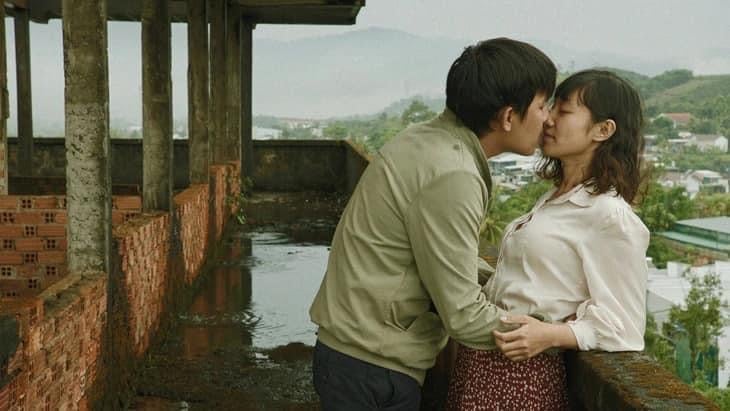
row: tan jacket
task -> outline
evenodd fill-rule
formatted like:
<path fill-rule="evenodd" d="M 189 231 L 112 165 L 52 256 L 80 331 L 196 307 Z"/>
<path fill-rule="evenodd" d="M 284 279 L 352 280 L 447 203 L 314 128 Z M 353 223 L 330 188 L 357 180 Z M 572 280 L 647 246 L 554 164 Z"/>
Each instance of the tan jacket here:
<path fill-rule="evenodd" d="M 472 348 L 493 348 L 492 330 L 496 328 L 504 312 L 488 302 L 477 281 L 478 230 L 485 213 L 491 181 L 485 155 L 475 134 L 463 125 L 449 110 L 432 120 L 411 126 L 397 135 L 377 153 L 361 178 L 337 226 L 325 275 L 310 311 L 311 320 L 319 325 L 318 337 L 321 342 L 341 352 L 370 363 L 408 374 L 422 383 L 427 369 L 433 366 L 436 357 L 449 336 Z"/>

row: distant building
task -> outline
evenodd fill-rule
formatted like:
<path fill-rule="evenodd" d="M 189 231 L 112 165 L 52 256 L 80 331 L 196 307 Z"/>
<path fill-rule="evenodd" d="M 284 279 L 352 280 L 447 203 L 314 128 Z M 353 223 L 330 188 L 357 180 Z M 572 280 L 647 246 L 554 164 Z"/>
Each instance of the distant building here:
<path fill-rule="evenodd" d="M 261 140 L 265 140 L 280 139 L 282 132 L 282 130 L 270 128 L 259 127 L 253 126 L 253 139 Z"/>
<path fill-rule="evenodd" d="M 702 193 L 712 194 L 715 193 L 726 193 L 730 192 L 730 183 L 728 179 L 723 177 L 723 175 L 717 172 L 709 170 L 690 170 L 685 172 L 669 169 L 660 177 L 659 182 L 663 187 L 671 188 L 676 187 L 684 187 L 690 199 L 693 199 L 697 194 Z"/>
<path fill-rule="evenodd" d="M 532 156 L 523 156 L 512 153 L 505 153 L 489 159 L 488 162 L 495 186 L 496 185 L 508 191 L 517 191 L 523 186 L 538 179 L 535 174 L 535 167 L 540 158 L 539 153 Z"/>
<path fill-rule="evenodd" d="M 712 149 L 718 150 L 724 153 L 728 152 L 728 140 L 725 136 L 712 134 L 695 134 L 693 137 L 693 143 L 698 149 L 702 151 L 706 151 Z"/>
<path fill-rule="evenodd" d="M 671 121 L 675 129 L 686 129 L 693 118 L 692 113 L 662 113 L 657 116 L 657 118 L 665 118 Z"/>
<path fill-rule="evenodd" d="M 658 235 L 676 242 L 725 254 L 730 253 L 730 216 L 682 220 L 676 222 L 670 231 L 658 233 Z"/>
<path fill-rule="evenodd" d="M 683 182 L 684 186 L 691 199 L 701 192 L 710 194 L 717 193 L 726 193 L 730 192 L 730 185 L 727 178 L 726 180 L 721 174 L 717 172 L 708 170 L 698 170 L 696 171 L 692 171 Z"/>

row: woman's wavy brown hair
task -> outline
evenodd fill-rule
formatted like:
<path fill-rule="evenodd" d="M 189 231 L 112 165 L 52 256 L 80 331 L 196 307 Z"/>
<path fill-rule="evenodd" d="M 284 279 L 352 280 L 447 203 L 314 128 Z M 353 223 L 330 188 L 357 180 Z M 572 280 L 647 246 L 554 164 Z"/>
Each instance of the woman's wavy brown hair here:
<path fill-rule="evenodd" d="M 644 123 L 642 103 L 638 93 L 632 85 L 612 72 L 597 70 L 586 70 L 574 74 L 563 81 L 556 89 L 555 100 L 568 100 L 572 93 L 578 92 L 578 101 L 590 110 L 593 124 L 610 119 L 616 123 L 616 131 L 610 138 L 600 143 L 592 160 L 584 183 L 591 193 L 597 195 L 614 189 L 626 202 L 633 203 L 642 180 L 640 159 L 644 149 L 644 139 L 642 131 Z M 545 156 L 537 165 L 537 175 L 544 179 L 552 180 L 557 186 L 564 178 L 561 160 Z"/>

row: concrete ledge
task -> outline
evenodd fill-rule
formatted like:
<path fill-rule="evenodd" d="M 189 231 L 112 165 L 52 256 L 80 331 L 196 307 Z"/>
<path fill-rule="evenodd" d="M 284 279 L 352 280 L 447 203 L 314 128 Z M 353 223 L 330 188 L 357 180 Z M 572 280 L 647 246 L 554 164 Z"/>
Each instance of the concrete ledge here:
<path fill-rule="evenodd" d="M 567 352 L 566 358 L 570 397 L 577 409 L 597 410 L 720 410 L 717 406 L 642 353 L 609 353 L 587 352 Z"/>

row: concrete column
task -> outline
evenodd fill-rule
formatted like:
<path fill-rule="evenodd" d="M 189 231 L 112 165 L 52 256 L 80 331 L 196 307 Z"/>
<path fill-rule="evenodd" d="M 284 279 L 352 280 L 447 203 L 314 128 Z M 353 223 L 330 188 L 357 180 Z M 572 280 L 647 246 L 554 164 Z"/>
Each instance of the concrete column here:
<path fill-rule="evenodd" d="M 143 98 L 143 211 L 157 210 L 170 211 L 172 204 L 173 179 L 172 168 L 173 146 L 172 137 L 171 68 L 171 28 L 167 1 L 151 0 L 142 0 L 142 68 Z"/>
<path fill-rule="evenodd" d="M 63 10 L 73 10 L 63 16 L 63 45 L 64 49 L 66 154 L 67 164 L 66 175 L 68 219 L 67 229 L 68 237 L 68 267 L 70 272 L 99 271 L 109 273 L 111 226 L 111 193 L 108 74 L 107 41 L 107 19 L 106 0 L 62 0 Z"/>
<path fill-rule="evenodd" d="M 223 153 L 226 161 L 236 161 L 241 159 L 240 152 L 241 131 L 240 124 L 241 119 L 240 114 L 241 107 L 240 84 L 241 78 L 240 39 L 240 12 L 237 6 L 229 5 L 227 15 L 227 29 L 226 33 L 227 39 L 226 59 L 227 83 L 226 91 L 227 105 L 226 109 L 227 113 L 227 130 Z"/>
<path fill-rule="evenodd" d="M 208 118 L 209 88 L 207 10 L 207 0 L 188 0 L 188 129 L 190 180 L 190 184 L 207 184 L 209 176 Z"/>
<path fill-rule="evenodd" d="M 227 115 L 226 110 L 226 88 L 227 84 L 226 77 L 226 10 L 226 0 L 210 0 L 210 14 L 211 25 L 210 32 L 211 76 L 210 123 L 209 147 L 211 151 L 211 162 L 220 163 L 226 160 L 225 136 L 227 131 L 226 124 Z"/>
<path fill-rule="evenodd" d="M 8 195 L 8 169 L 7 146 L 7 119 L 9 116 L 7 69 L 6 36 L 5 27 L 5 7 L 0 7 L 0 195 Z"/>
<path fill-rule="evenodd" d="M 242 187 L 245 187 L 245 177 L 252 178 L 254 169 L 253 158 L 252 125 L 252 32 L 255 27 L 255 24 L 244 19 L 240 25 L 240 59 L 241 63 L 240 88 L 240 116 L 242 163 L 241 171 Z"/>
<path fill-rule="evenodd" d="M 14 22 L 16 58 L 17 98 L 18 112 L 17 118 L 18 132 L 18 173 L 22 176 L 31 176 L 33 172 L 33 140 L 32 109 L 31 70 L 29 25 L 29 14 L 27 9 L 18 9 Z"/>

